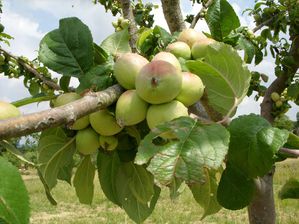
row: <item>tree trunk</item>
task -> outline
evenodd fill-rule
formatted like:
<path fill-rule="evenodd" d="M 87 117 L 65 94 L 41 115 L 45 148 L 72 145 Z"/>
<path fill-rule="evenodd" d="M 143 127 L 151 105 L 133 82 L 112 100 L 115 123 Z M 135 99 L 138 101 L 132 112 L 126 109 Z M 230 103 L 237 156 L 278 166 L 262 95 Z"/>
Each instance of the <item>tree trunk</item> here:
<path fill-rule="evenodd" d="M 274 166 L 272 170 L 272 171 L 268 173 L 268 174 L 261 178 L 256 181 L 256 193 L 254 198 L 250 205 L 248 207 L 249 224 L 275 224 L 276 216 L 274 199 L 273 186 L 273 177 L 275 170 Z"/>

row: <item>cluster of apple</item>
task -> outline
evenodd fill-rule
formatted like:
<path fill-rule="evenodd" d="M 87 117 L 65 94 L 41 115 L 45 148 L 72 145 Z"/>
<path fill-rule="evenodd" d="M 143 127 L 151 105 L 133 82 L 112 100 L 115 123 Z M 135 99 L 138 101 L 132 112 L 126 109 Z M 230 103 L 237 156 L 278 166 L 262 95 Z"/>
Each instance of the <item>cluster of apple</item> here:
<path fill-rule="evenodd" d="M 145 57 L 135 53 L 126 53 L 120 56 L 116 61 L 114 67 L 114 75 L 119 84 L 127 90 L 121 95 L 116 104 L 115 116 L 117 124 L 121 127 L 134 125 L 139 123 L 146 119 L 149 128 L 152 129 L 157 125 L 174 119 L 183 116 L 188 116 L 188 107 L 195 103 L 202 97 L 204 90 L 204 86 L 200 78 L 196 75 L 189 72 L 183 72 L 178 58 L 191 59 L 196 59 L 204 57 L 206 53 L 207 46 L 215 41 L 209 38 L 203 34 L 192 29 L 186 29 L 180 33 L 177 41 L 168 45 L 166 51 L 156 54 L 150 62 Z"/>
<path fill-rule="evenodd" d="M 112 24 L 115 29 L 115 31 L 120 31 L 127 28 L 129 25 L 130 21 L 127 19 L 122 18 L 124 17 L 119 17 L 117 21 L 112 22 Z"/>

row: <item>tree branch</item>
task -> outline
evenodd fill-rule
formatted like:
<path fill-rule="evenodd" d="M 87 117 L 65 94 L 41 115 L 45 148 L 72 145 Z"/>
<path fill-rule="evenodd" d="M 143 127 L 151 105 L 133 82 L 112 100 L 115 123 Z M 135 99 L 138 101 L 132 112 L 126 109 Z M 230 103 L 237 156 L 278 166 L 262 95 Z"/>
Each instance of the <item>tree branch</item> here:
<path fill-rule="evenodd" d="M 114 103 L 119 97 L 123 91 L 123 90 L 119 85 L 115 85 L 110 87 L 103 91 L 88 94 L 82 98 L 66 105 L 44 111 L 36 113 L 30 114 L 15 118 L 6 120 L 0 121 L 0 140 L 5 139 L 27 135 L 32 133 L 41 131 L 52 127 L 56 127 L 65 124 L 72 124 L 76 120 L 97 110 L 105 108 L 110 105 Z"/>
<path fill-rule="evenodd" d="M 137 25 L 135 21 L 135 17 L 134 16 L 132 7 L 131 2 L 130 0 L 120 0 L 122 8 L 122 10 L 124 18 L 129 20 L 130 21 L 129 26 L 130 40 L 130 44 L 132 51 L 132 52 L 136 52 L 137 50 L 136 46 L 138 29 L 137 30 Z"/>
<path fill-rule="evenodd" d="M 55 90 L 61 90 L 60 86 L 52 80 L 50 79 L 48 79 L 38 72 L 35 68 L 28 64 L 21 58 L 13 55 L 5 50 L 1 48 L 0 47 L 0 52 L 1 52 L 5 55 L 14 59 L 18 64 L 22 65 L 24 69 L 31 73 L 45 84 L 51 88 Z"/>
<path fill-rule="evenodd" d="M 265 21 L 259 25 L 255 27 L 252 31 L 254 33 L 261 29 L 263 27 L 271 23 L 276 17 L 277 16 L 274 16 L 269 19 Z"/>
<path fill-rule="evenodd" d="M 271 123 L 273 123 L 273 122 L 275 118 L 272 114 L 272 108 L 273 102 L 271 98 L 271 94 L 276 91 L 279 95 L 280 94 L 284 91 L 284 89 L 288 87 L 288 81 L 293 78 L 293 77 L 296 73 L 299 67 L 299 60 L 298 62 L 293 64 L 292 66 L 287 69 L 285 68 L 284 72 L 274 80 L 270 86 L 268 88 L 266 92 L 262 103 L 261 104 L 261 115 Z M 299 51 L 298 53 L 299 45 L 299 36 L 295 36 L 289 54 L 289 56 L 294 57 L 295 61 L 299 59 Z"/>
<path fill-rule="evenodd" d="M 198 13 L 194 18 L 190 26 L 190 28 L 194 29 L 196 25 L 200 18 L 202 18 L 202 14 L 203 14 L 205 10 L 207 10 L 209 6 L 213 3 L 213 0 L 209 0 L 207 3 L 203 4 L 202 8 L 201 9 Z"/>
<path fill-rule="evenodd" d="M 285 154 L 294 158 L 299 158 L 299 150 L 295 149 L 284 148 L 280 148 L 279 152 Z"/>
<path fill-rule="evenodd" d="M 171 33 L 183 31 L 181 30 L 186 29 L 186 27 L 182 14 L 180 6 L 180 0 L 161 0 L 164 16 L 166 20 Z"/>

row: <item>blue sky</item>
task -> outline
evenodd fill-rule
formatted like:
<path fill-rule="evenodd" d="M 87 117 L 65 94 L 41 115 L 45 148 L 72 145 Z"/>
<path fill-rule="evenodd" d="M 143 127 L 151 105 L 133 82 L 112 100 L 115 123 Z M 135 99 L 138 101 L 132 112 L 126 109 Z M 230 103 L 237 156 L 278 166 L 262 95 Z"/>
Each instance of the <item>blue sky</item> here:
<path fill-rule="evenodd" d="M 24 55 L 32 59 L 36 57 L 39 43 L 42 37 L 48 32 L 58 27 L 59 18 L 75 16 L 80 18 L 84 23 L 88 25 L 92 32 L 93 36 L 95 42 L 99 43 L 110 34 L 114 32 L 111 22 L 115 20 L 109 13 L 105 13 L 104 8 L 100 5 L 94 5 L 91 0 L 25 0 L 4 0 L 3 13 L 1 17 L 1 21 L 7 29 L 5 31 L 15 38 L 11 43 L 11 47 L 6 48 L 15 55 Z M 0 75 L 0 100 L 13 101 L 29 96 L 28 91 L 23 87 L 22 80 L 7 79 Z M 245 15 L 241 15 L 243 10 L 254 5 L 254 0 L 230 0 L 230 2 L 239 16 L 242 24 L 254 28 L 253 20 Z M 249 112 L 259 113 L 259 103 L 250 98 L 246 98 L 238 110 L 238 114 L 251 113 Z M 257 70 L 266 73 L 273 79 L 273 70 L 274 66 L 272 58 L 268 58 L 258 67 L 248 66 L 252 70 Z M 182 9 L 184 14 L 195 13 L 201 8 L 198 6 L 192 7 L 191 1 L 187 0 L 182 0 Z M 21 108 L 23 113 L 29 113 L 48 108 L 48 103 L 42 103 L 38 105 L 30 105 Z M 155 11 L 155 16 L 157 24 L 166 28 L 166 23 L 163 16 L 161 7 Z M 206 25 L 202 20 L 196 27 L 197 30 L 209 31 Z M 160 5 L 160 1 L 157 0 L 153 1 L 147 1 Z M 77 84 L 76 80 L 73 80 L 73 85 Z"/>

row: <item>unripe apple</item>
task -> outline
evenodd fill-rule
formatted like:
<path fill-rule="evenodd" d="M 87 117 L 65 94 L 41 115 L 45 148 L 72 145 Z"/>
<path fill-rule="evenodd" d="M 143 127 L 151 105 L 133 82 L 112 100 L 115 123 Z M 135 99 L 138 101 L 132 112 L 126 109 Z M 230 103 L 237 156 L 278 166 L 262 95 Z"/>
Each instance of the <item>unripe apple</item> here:
<path fill-rule="evenodd" d="M 116 108 L 115 112 L 117 123 L 121 126 L 129 126 L 137 124 L 144 120 L 146 117 L 147 110 L 148 106 L 148 103 L 141 99 L 136 92 L 136 90 L 128 90 L 122 94 L 119 98 L 116 104 Z"/>
<path fill-rule="evenodd" d="M 175 100 L 168 103 L 156 105 L 151 105 L 148 110 L 146 120 L 147 118 L 147 123 L 150 129 L 152 129 L 159 124 L 169 121 L 182 116 L 188 116 L 188 109 L 180 102 L 176 100 Z"/>
<path fill-rule="evenodd" d="M 279 101 L 281 97 L 280 96 L 277 92 L 272 92 L 271 95 L 271 99 L 275 102 Z"/>
<path fill-rule="evenodd" d="M 174 66 L 167 62 L 158 60 L 159 61 L 153 61 L 142 68 L 136 79 L 136 89 L 138 96 L 147 102 L 153 104 L 159 104 L 169 102 L 174 99 L 178 95 L 181 90 L 182 86 L 182 73 L 177 71 L 177 70 Z"/>
<path fill-rule="evenodd" d="M 99 138 L 99 142 L 102 149 L 103 148 L 105 150 L 112 151 L 117 148 L 118 142 L 118 138 L 114 136 L 102 136 L 102 134 Z"/>
<path fill-rule="evenodd" d="M 21 113 L 18 108 L 11 104 L 3 101 L 0 101 L 0 120 L 3 120 L 11 118 L 17 117 L 21 115 Z"/>
<path fill-rule="evenodd" d="M 205 57 L 206 53 L 207 53 L 207 49 L 208 45 L 215 43 L 215 40 L 208 38 L 201 40 L 193 44 L 191 51 L 192 57 L 195 59 L 197 59 Z"/>
<path fill-rule="evenodd" d="M 171 53 L 167 52 L 160 52 L 154 56 L 152 60 L 153 61 L 159 61 L 157 60 L 165 61 L 171 64 L 180 72 L 181 72 L 181 67 L 180 63 L 176 57 Z"/>
<path fill-rule="evenodd" d="M 177 42 L 172 43 L 167 46 L 166 51 L 167 51 L 171 53 L 177 57 L 177 58 L 181 57 L 185 59 L 190 59 L 191 57 L 191 50 L 188 44 L 184 43 L 186 42 L 177 41 Z"/>
<path fill-rule="evenodd" d="M 204 86 L 201 79 L 196 75 L 192 73 L 188 72 L 183 72 L 183 79 L 181 92 L 179 94 L 176 98 L 177 100 L 181 102 L 187 107 L 192 105 L 198 101 L 202 96 L 204 92 Z"/>
<path fill-rule="evenodd" d="M 114 75 L 120 85 L 126 89 L 134 89 L 135 87 L 135 79 L 142 67 L 148 63 L 148 60 L 140 55 L 139 55 L 135 53 L 125 53 L 117 59 L 114 65 Z"/>
<path fill-rule="evenodd" d="M 120 132 L 123 129 L 117 123 L 115 118 L 113 114 L 111 113 L 106 109 L 102 110 L 100 110 L 89 115 L 90 124 L 95 131 L 101 135 L 107 136 L 111 136 L 116 134 Z"/>
<path fill-rule="evenodd" d="M 57 98 L 54 102 L 53 100 L 54 107 L 56 107 L 64 105 L 72 102 L 77 100 L 81 98 L 81 97 L 79 94 L 72 92 L 68 93 L 66 93 L 59 96 Z M 77 119 L 74 123 L 70 128 L 74 130 L 80 130 L 86 128 L 89 124 L 89 118 L 88 116 L 84 116 L 84 117 Z"/>
<path fill-rule="evenodd" d="M 178 37 L 178 41 L 180 41 L 184 42 L 188 44 L 191 49 L 193 45 L 193 44 L 198 41 L 200 41 L 207 38 L 202 32 L 194 31 L 196 30 L 189 28 L 191 29 L 186 29 L 181 32 Z"/>
<path fill-rule="evenodd" d="M 78 131 L 76 135 L 76 149 L 81 153 L 84 155 L 88 155 L 93 153 L 96 152 L 100 145 L 99 142 L 99 136 L 91 127 L 84 129 Z"/>

